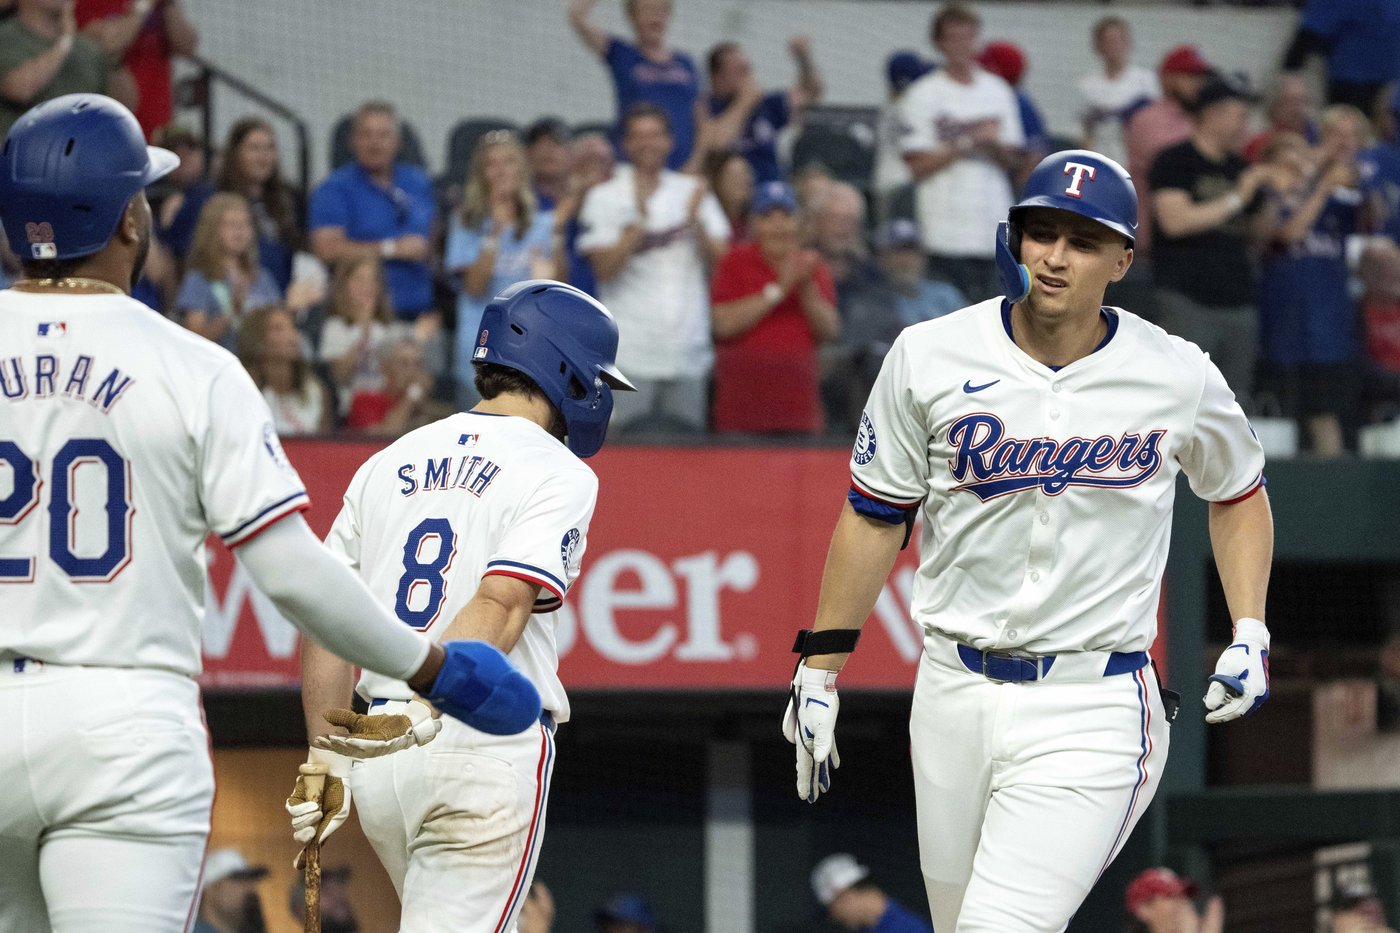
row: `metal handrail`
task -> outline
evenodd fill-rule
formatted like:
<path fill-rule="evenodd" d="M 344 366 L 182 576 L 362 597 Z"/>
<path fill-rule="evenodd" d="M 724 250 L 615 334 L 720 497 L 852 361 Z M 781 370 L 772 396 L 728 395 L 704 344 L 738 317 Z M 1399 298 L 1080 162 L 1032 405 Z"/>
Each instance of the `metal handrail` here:
<path fill-rule="evenodd" d="M 185 60 L 196 68 L 196 75 L 190 80 L 200 88 L 197 103 L 202 110 L 202 129 L 206 158 L 212 159 L 214 148 L 214 100 L 212 91 L 216 82 L 251 100 L 292 126 L 296 135 L 300 191 L 306 194 L 310 189 L 310 134 L 307 122 L 297 113 L 285 104 L 269 96 L 263 91 L 204 58 L 197 56 L 187 56 Z"/>

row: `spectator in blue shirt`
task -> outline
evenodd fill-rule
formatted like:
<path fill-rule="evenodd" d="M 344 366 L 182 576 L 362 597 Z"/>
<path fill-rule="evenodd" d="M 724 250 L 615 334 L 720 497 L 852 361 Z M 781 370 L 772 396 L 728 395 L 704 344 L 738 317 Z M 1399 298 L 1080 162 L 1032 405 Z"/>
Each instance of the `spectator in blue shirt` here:
<path fill-rule="evenodd" d="M 1378 94 L 1386 83 L 1400 79 L 1400 0 L 1306 0 L 1296 34 L 1285 55 L 1283 66 L 1288 71 L 1300 70 L 1311 53 L 1323 53 L 1327 59 L 1328 103 L 1350 103 L 1368 114 L 1372 113 Z"/>
<path fill-rule="evenodd" d="M 429 339 L 440 325 L 440 314 L 434 309 L 429 236 L 436 210 L 433 184 L 424 170 L 397 161 L 401 138 L 398 115 L 390 103 L 370 102 L 362 105 L 354 114 L 350 144 L 354 160 L 331 173 L 313 193 L 310 206 L 311 247 L 318 259 L 330 266 L 348 257 L 373 256 L 383 258 L 387 284 L 398 318 L 416 322 L 419 339 Z"/>
<path fill-rule="evenodd" d="M 900 326 L 905 327 L 943 316 L 971 304 L 957 287 L 949 282 L 925 278 L 925 262 L 917 224 L 909 218 L 896 218 L 884 224 L 877 239 L 879 265 L 894 294 L 894 301 L 900 320 Z"/>
<path fill-rule="evenodd" d="M 551 212 L 538 210 L 535 195 L 531 190 L 524 148 L 513 130 L 496 130 L 485 135 L 472 154 L 464 187 L 462 210 L 453 217 L 443 265 L 458 291 L 454 372 L 457 381 L 459 404 L 467 408 L 476 402 L 472 361 L 482 313 L 492 298 L 510 285 L 531 278 L 556 278 L 552 239 L 553 219 Z"/>
<path fill-rule="evenodd" d="M 651 103 L 666 112 L 674 143 L 666 168 L 692 172 L 702 154 L 696 144 L 699 130 L 696 120 L 704 115 L 697 109 L 700 87 L 698 70 L 691 56 L 667 45 L 666 34 L 672 12 L 671 0 L 625 0 L 625 9 L 634 31 L 635 45 L 610 34 L 593 22 L 591 14 L 598 0 L 572 0 L 569 11 L 570 24 L 585 45 L 604 60 L 610 71 L 616 97 L 616 126 L 613 143 L 619 144 L 622 118 L 636 103 Z"/>
<path fill-rule="evenodd" d="M 281 303 L 283 295 L 269 272 L 259 264 L 251 209 L 245 198 L 238 194 L 222 192 L 212 196 L 201 211 L 196 227 L 185 273 L 175 303 L 177 318 L 190 330 L 232 351 L 236 348 L 238 331 L 246 315 L 260 307 Z"/>
<path fill-rule="evenodd" d="M 710 88 L 706 128 L 702 143 L 708 151 L 737 151 L 748 159 L 758 184 L 786 179 L 777 157 L 778 133 L 821 97 L 825 89 L 812 59 L 810 37 L 796 36 L 789 39 L 789 47 L 798 71 L 797 82 L 789 89 L 765 93 L 754 80 L 751 60 L 737 42 L 723 42 L 713 47 L 707 57 Z"/>
<path fill-rule="evenodd" d="M 814 894 L 833 922 L 854 933 L 933 933 L 933 928 L 927 920 L 895 901 L 869 879 L 869 869 L 849 854 L 839 853 L 824 858 L 812 871 L 810 881 Z"/>

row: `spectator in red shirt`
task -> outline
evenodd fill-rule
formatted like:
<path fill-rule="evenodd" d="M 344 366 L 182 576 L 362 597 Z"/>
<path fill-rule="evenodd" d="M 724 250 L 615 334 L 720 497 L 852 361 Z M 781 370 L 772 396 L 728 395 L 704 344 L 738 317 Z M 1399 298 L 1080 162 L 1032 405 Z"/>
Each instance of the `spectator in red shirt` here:
<path fill-rule="evenodd" d="M 713 428 L 718 433 L 818 434 L 825 428 L 819 388 L 818 345 L 837 338 L 839 327 L 831 270 L 816 252 L 801 247 L 796 199 L 791 188 L 783 182 L 768 182 L 756 191 L 751 219 L 752 241 L 735 244 L 721 259 L 712 281 L 712 324 L 715 346 Z"/>
<path fill-rule="evenodd" d="M 76 15 L 79 26 L 121 65 L 112 81 L 127 91 L 119 97 L 135 97 L 132 109 L 148 139 L 157 128 L 170 122 L 173 111 L 170 59 L 174 55 L 193 56 L 198 44 L 198 34 L 178 0 L 79 0 Z"/>
<path fill-rule="evenodd" d="M 449 407 L 430 398 L 434 375 L 426 366 L 422 347 L 413 337 L 404 337 L 381 348 L 381 367 L 384 374 L 384 386 L 382 390 L 358 392 L 353 396 L 345 427 L 352 432 L 375 436 L 393 438 L 445 416 L 450 413 Z"/>

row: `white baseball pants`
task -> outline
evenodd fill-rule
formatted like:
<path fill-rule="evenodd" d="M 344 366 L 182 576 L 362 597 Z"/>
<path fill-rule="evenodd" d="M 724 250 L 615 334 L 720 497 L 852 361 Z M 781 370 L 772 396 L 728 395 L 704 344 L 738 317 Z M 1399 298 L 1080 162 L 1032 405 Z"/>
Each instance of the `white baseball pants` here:
<path fill-rule="evenodd" d="M 910 726 L 921 862 L 935 931 L 942 933 L 1057 933 L 1064 929 L 1101 873 L 1115 857 L 1154 795 L 1168 754 L 1169 728 L 1152 667 L 1102 677 L 1104 653 L 1060 656 L 1042 681 L 998 684 L 960 664 L 954 645 L 931 636 L 919 667 Z"/>
<path fill-rule="evenodd" d="M 402 906 L 399 933 L 511 933 L 534 874 L 543 837 L 546 806 L 555 750 L 552 729 L 541 724 L 514 736 L 489 736 L 444 716 L 442 730 L 433 742 L 380 758 L 354 762 L 350 777 L 353 802 L 363 829 L 397 890 Z M 374 713 L 397 713 L 398 700 L 371 708 Z"/>
<path fill-rule="evenodd" d="M 0 842 L 0 931 L 75 933 L 177 933 L 191 926 L 210 820 L 215 781 L 196 683 L 188 677 L 166 672 L 130 669 L 61 667 L 7 658 L 0 660 Z"/>

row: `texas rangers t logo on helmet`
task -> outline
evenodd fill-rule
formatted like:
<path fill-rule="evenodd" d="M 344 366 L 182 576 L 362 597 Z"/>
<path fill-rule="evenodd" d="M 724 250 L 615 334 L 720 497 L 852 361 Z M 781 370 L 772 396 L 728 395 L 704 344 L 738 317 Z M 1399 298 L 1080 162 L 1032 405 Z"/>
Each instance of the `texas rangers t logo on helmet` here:
<path fill-rule="evenodd" d="M 1067 162 L 1063 170 L 1064 174 L 1073 176 L 1071 184 L 1065 190 L 1066 195 L 1076 198 L 1082 198 L 1081 186 L 1085 178 L 1092 181 L 1096 175 L 1096 167 L 1076 162 Z"/>

